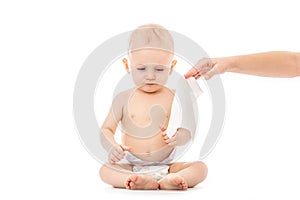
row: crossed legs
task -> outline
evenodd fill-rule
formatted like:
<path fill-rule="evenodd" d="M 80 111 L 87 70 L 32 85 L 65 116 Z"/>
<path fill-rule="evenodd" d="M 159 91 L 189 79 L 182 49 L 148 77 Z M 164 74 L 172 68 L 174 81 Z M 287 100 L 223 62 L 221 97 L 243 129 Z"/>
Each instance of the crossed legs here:
<path fill-rule="evenodd" d="M 99 173 L 102 180 L 106 183 L 118 188 L 124 188 L 134 190 L 154 190 L 158 189 L 169 190 L 185 190 L 189 187 L 193 187 L 204 180 L 207 175 L 207 168 L 205 164 L 199 160 L 195 162 L 179 162 L 171 164 L 169 170 L 169 174 L 157 182 L 154 178 L 148 175 L 144 174 L 136 174 L 132 172 L 132 166 L 127 164 L 119 165 L 105 165 L 101 167 Z"/>

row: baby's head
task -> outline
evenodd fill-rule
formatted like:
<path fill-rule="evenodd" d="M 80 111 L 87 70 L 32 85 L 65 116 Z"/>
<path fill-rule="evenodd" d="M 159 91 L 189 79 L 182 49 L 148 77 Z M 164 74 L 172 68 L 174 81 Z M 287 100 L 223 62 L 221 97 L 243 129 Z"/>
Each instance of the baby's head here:
<path fill-rule="evenodd" d="M 173 55 L 174 47 L 173 39 L 169 32 L 163 27 L 159 25 L 153 24 L 148 24 L 139 27 L 135 30 L 133 32 L 130 39 L 129 48 L 129 57 L 130 65 L 127 64 L 127 59 L 122 60 L 124 61 L 127 72 L 131 72 L 134 81 L 138 88 L 145 92 L 155 92 L 160 90 L 166 82 L 177 61 L 173 60 L 174 54 Z"/>

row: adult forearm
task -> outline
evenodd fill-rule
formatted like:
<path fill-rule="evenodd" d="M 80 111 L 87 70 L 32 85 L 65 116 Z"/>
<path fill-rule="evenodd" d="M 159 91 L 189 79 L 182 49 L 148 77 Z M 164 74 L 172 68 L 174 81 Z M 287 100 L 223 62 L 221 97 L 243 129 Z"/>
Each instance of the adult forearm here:
<path fill-rule="evenodd" d="M 276 77 L 291 77 L 300 76 L 300 53 L 289 52 L 279 51 L 275 51 L 273 52 L 269 52 L 237 56 L 227 58 L 228 62 L 232 62 L 230 63 L 227 71 L 253 75 L 259 76 Z"/>

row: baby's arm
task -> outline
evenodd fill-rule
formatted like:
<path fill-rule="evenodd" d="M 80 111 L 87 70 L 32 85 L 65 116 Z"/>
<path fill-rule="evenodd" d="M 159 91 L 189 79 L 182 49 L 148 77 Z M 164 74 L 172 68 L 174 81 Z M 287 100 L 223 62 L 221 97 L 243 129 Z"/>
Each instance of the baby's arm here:
<path fill-rule="evenodd" d="M 107 117 L 106 118 L 101 128 L 100 135 L 101 143 L 107 152 L 109 153 L 108 158 L 110 163 L 115 163 L 121 160 L 124 156 L 124 151 L 129 149 L 130 148 L 122 145 L 119 145 L 115 140 L 114 136 L 119 122 L 122 118 L 122 100 L 118 95 L 114 100 Z"/>
<path fill-rule="evenodd" d="M 105 149 L 105 150 L 109 152 L 112 147 L 113 146 L 117 145 L 117 143 L 114 138 L 114 136 L 116 129 L 118 125 L 118 119 L 115 117 L 114 110 L 113 106 L 112 106 L 101 128 L 100 134 L 101 138 L 101 143 Z"/>
<path fill-rule="evenodd" d="M 186 128 L 182 128 L 185 127 L 190 127 L 190 124 L 185 122 L 189 122 L 188 118 L 183 118 L 182 120 L 180 116 L 183 116 L 183 113 L 179 112 L 182 110 L 182 112 L 189 112 L 184 109 L 182 109 L 179 103 L 176 99 L 180 99 L 182 101 L 181 104 L 184 103 L 190 103 L 190 102 L 183 101 L 188 98 L 186 96 L 183 92 L 182 94 L 182 89 L 177 91 L 173 93 L 176 94 L 177 98 L 174 97 L 173 103 L 172 104 L 171 113 L 168 126 L 168 130 L 164 129 L 164 131 L 162 128 L 162 136 L 164 140 L 168 145 L 173 146 L 182 146 L 188 143 L 191 139 L 191 131 Z M 167 136 L 170 135 L 173 134 L 172 137 Z"/>

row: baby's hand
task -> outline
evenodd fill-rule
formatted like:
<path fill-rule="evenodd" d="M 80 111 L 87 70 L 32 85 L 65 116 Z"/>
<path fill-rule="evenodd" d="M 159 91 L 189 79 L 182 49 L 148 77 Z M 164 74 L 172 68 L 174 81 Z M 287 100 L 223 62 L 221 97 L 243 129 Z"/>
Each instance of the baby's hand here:
<path fill-rule="evenodd" d="M 185 144 L 191 139 L 191 135 L 189 131 L 186 129 L 182 128 L 178 128 L 175 134 L 170 138 L 168 136 L 164 131 L 162 134 L 162 136 L 164 140 L 168 145 L 173 146 L 180 146 Z"/>
<path fill-rule="evenodd" d="M 130 149 L 130 147 L 123 145 L 116 145 L 112 147 L 109 153 L 109 154 L 108 158 L 110 163 L 113 164 L 117 163 L 118 162 L 123 159 L 125 155 L 124 151 L 129 151 Z"/>

